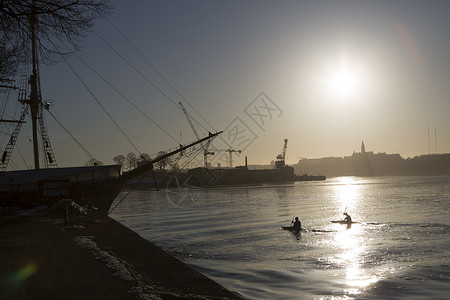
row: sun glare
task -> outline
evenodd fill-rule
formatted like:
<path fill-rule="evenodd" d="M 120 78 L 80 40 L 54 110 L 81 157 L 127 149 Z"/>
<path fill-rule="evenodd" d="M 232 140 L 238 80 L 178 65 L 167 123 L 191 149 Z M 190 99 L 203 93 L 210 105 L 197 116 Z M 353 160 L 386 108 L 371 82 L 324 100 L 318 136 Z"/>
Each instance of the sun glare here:
<path fill-rule="evenodd" d="M 361 75 L 357 69 L 346 62 L 342 62 L 331 68 L 326 72 L 325 81 L 325 87 L 328 93 L 333 97 L 339 98 L 339 99 L 352 97 L 356 95 L 358 91 L 361 87 Z"/>
<path fill-rule="evenodd" d="M 352 91 L 354 90 L 357 85 L 357 79 L 354 73 L 347 69 L 338 69 L 331 75 L 330 80 L 330 86 L 333 90 L 339 94 L 347 94 Z"/>

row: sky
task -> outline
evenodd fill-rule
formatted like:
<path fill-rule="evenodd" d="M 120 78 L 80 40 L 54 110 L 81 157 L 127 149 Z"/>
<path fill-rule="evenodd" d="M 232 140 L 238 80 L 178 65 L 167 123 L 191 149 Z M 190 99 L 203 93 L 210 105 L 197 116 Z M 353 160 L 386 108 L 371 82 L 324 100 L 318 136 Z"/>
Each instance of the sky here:
<path fill-rule="evenodd" d="M 234 155 L 234 165 L 244 164 L 244 156 L 248 157 L 248 164 L 269 164 L 282 150 L 284 139 L 288 139 L 286 156 L 288 164 L 295 164 L 301 158 L 342 157 L 359 151 L 363 140 L 368 151 L 398 154 L 405 158 L 432 153 L 450 153 L 450 36 L 449 1 L 253 1 L 249 0 L 239 1 L 151 1 L 111 1 L 115 9 L 107 20 L 99 20 L 83 41 L 81 51 L 69 58 L 70 69 L 65 62 L 40 68 L 43 99 L 54 102 L 51 111 L 95 158 L 110 165 L 114 156 L 134 152 L 153 154 L 196 139 L 185 116 L 175 104 L 181 101 L 193 119 L 197 131 L 202 135 L 210 131 L 225 130 L 220 139 L 216 139 L 212 147 L 219 153 L 227 149 L 242 150 Z M 47 117 L 47 125 L 59 166 L 83 165 L 89 159 L 51 117 Z M 110 85 L 119 91 L 150 118 L 144 116 L 118 94 Z M 95 69 L 108 83 L 95 74 L 90 68 Z M 114 120 L 109 119 L 99 102 Z M 163 128 L 170 136 L 153 124 Z M 117 123 L 127 138 L 117 128 Z"/>

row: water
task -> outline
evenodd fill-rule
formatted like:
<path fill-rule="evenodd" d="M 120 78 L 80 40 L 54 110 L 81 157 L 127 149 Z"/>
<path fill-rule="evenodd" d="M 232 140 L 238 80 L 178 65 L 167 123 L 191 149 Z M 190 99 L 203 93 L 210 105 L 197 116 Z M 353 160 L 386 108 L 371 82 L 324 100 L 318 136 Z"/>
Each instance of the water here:
<path fill-rule="evenodd" d="M 234 187 L 207 189 L 183 188 L 160 192 L 143 189 L 132 191 L 124 202 L 113 212 L 112 217 L 219 283 L 247 299 L 450 299 L 450 176 L 434 177 L 383 177 L 373 178 L 343 177 L 328 179 L 323 182 L 299 182 L 288 185 L 267 185 L 252 187 Z M 298 235 L 280 229 L 280 225 L 289 226 L 294 215 L 298 216 L 306 230 Z M 342 219 L 344 211 L 348 212 L 355 221 L 361 222 L 348 228 L 344 225 L 333 224 L 329 221 Z"/>

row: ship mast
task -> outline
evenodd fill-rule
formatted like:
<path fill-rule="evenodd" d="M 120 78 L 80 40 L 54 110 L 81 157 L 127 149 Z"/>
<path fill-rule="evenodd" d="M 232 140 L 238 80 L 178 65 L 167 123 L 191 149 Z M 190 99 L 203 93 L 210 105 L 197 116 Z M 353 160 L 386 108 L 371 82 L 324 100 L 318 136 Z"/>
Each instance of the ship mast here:
<path fill-rule="evenodd" d="M 38 62 L 36 42 L 36 21 L 37 23 L 34 1 L 30 18 L 31 37 L 32 55 L 32 74 L 30 77 L 31 93 L 28 102 L 31 111 L 33 144 L 34 164 L 36 170 L 40 168 L 39 165 L 39 151 L 37 133 L 37 121 L 40 101 L 39 96 L 40 94 L 38 80 Z"/>
<path fill-rule="evenodd" d="M 48 168 L 57 167 L 57 165 L 44 122 L 42 108 L 48 109 L 50 107 L 47 103 L 43 106 L 40 86 L 39 69 L 36 28 L 38 22 L 35 1 L 32 2 L 31 12 L 29 20 L 30 24 L 31 42 L 32 68 L 32 73 L 29 78 L 30 90 L 31 88 L 29 99 L 19 100 L 22 103 L 29 105 L 31 114 L 32 130 L 33 155 L 34 159 L 34 167 L 37 171 L 40 167 L 38 133 L 38 129 L 42 138 L 44 161 L 45 167 Z"/>
<path fill-rule="evenodd" d="M 31 88 L 29 99 L 24 98 L 26 88 L 23 91 L 19 90 L 19 97 L 18 101 L 29 106 L 31 114 L 32 128 L 32 137 L 33 149 L 34 165 L 35 169 L 40 169 L 39 156 L 38 133 L 38 120 L 42 121 L 42 114 L 41 107 L 42 99 L 40 90 L 39 77 L 38 62 L 36 28 L 37 21 L 36 12 L 35 1 L 33 0 L 29 19 L 31 43 L 32 69 L 32 73 L 28 81 Z M 25 116 L 28 110 L 24 107 L 20 121 L 8 121 L 18 123 L 1 157 L 1 166 L 0 171 L 2 172 L 6 170 L 10 156 L 14 147 Z M 50 143 L 44 141 L 44 149 L 49 152 L 46 162 L 51 161 L 51 163 L 46 165 L 55 166 L 53 152 L 50 147 Z M 46 136 L 46 132 L 44 124 L 41 121 L 41 133 Z M 2 120 L 0 121 L 4 122 L 7 120 Z"/>

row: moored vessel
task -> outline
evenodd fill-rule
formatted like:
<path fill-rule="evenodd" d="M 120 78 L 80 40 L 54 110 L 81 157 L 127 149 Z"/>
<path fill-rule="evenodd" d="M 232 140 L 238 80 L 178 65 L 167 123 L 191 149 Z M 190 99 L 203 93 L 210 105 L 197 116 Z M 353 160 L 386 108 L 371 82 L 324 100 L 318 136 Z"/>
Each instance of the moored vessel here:
<path fill-rule="evenodd" d="M 283 148 L 281 154 L 277 155 L 274 168 L 266 169 L 249 169 L 247 163 L 247 157 L 245 160 L 245 166 L 241 166 L 234 168 L 213 168 L 201 167 L 188 170 L 188 175 L 191 176 L 190 181 L 193 185 L 208 186 L 235 185 L 250 185 L 270 183 L 285 183 L 299 181 L 308 181 L 325 180 L 327 177 L 320 175 L 310 175 L 306 174 L 298 176 L 294 174 L 294 168 L 287 165 L 285 161 L 288 140 L 285 138 Z"/>
<path fill-rule="evenodd" d="M 0 77 L 0 81 L 5 81 L 9 84 L 2 84 L 0 88 L 18 90 L 18 99 L 22 111 L 18 120 L 0 118 L 0 123 L 16 125 L 12 132 L 2 131 L 6 145 L 0 151 L 0 205 L 21 207 L 25 208 L 40 205 L 50 205 L 63 198 L 69 198 L 78 204 L 85 205 L 90 204 L 98 208 L 100 214 L 107 215 L 112 203 L 121 190 L 126 181 L 143 173 L 153 171 L 153 165 L 173 155 L 184 153 L 190 148 L 200 147 L 216 137 L 220 132 L 212 133 L 191 143 L 180 145 L 174 149 L 166 152 L 162 151 L 154 158 L 144 158 L 140 166 L 126 173 L 122 173 L 120 165 L 103 165 L 92 157 L 92 165 L 88 166 L 68 167 L 59 167 L 54 154 L 43 116 L 45 111 L 49 111 L 51 104 L 42 100 L 39 69 L 38 48 L 42 44 L 38 36 L 42 31 L 39 27 L 39 13 L 45 13 L 33 0 L 28 11 L 22 22 L 28 22 L 29 27 L 23 36 L 30 40 L 23 43 L 29 43 L 31 59 L 27 59 L 23 63 L 31 62 L 31 73 L 27 79 L 22 80 L 19 88 L 13 86 L 13 80 Z M 33 146 L 33 169 L 7 170 L 23 123 L 28 115 L 31 116 L 32 135 L 30 139 Z M 6 115 L 2 110 L 2 116 Z"/>

